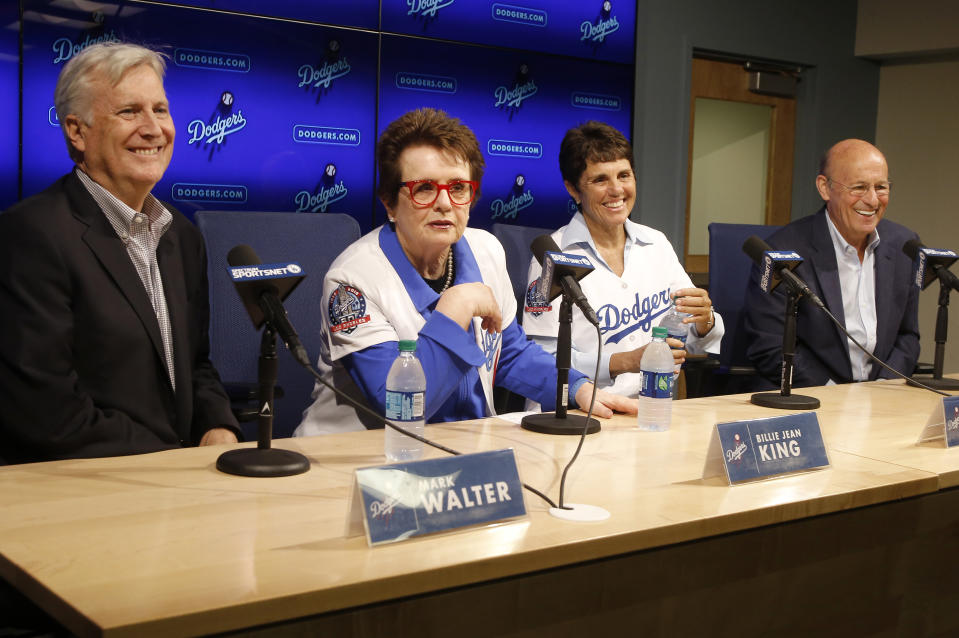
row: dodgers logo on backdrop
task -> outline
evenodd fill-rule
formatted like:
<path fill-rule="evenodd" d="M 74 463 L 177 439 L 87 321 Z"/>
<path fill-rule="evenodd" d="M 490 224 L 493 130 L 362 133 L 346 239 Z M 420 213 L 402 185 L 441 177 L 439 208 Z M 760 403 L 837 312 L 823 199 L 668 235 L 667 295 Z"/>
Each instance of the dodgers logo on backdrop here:
<path fill-rule="evenodd" d="M 742 464 L 744 454 L 748 449 L 740 433 L 736 433 L 733 438 L 732 447 L 724 450 L 724 454 L 728 463 Z"/>
<path fill-rule="evenodd" d="M 455 0 L 406 0 L 406 5 L 409 7 L 407 15 L 416 15 L 430 18 L 435 17 L 438 11 L 453 4 Z"/>
<path fill-rule="evenodd" d="M 539 286 L 540 279 L 538 278 L 530 283 L 527 289 L 525 297 L 525 306 L 524 311 L 536 317 L 541 316 L 544 312 L 548 312 L 552 309 L 548 299 L 541 292 Z"/>
<path fill-rule="evenodd" d="M 209 184 L 195 183 L 181 183 L 177 182 L 171 188 L 171 198 L 176 201 L 187 202 L 215 202 L 246 203 L 248 188 L 244 185 Z"/>
<path fill-rule="evenodd" d="M 586 41 L 602 43 L 608 35 L 615 32 L 619 29 L 619 22 L 617 18 L 611 14 L 612 8 L 612 4 L 610 0 L 604 0 L 599 16 L 595 22 L 588 20 L 583 21 L 580 26 L 581 41 Z"/>
<path fill-rule="evenodd" d="M 343 57 L 333 62 L 325 61 L 318 68 L 310 64 L 304 64 L 299 67 L 298 72 L 299 82 L 298 87 L 310 86 L 313 88 L 320 88 L 329 89 L 333 81 L 349 74 L 352 69 L 350 64 L 347 58 Z"/>
<path fill-rule="evenodd" d="M 665 289 L 641 299 L 638 292 L 635 296 L 635 303 L 630 307 L 619 308 L 613 304 L 606 304 L 597 309 L 597 314 L 600 320 L 600 326 L 601 334 L 605 335 L 610 332 L 619 331 L 606 338 L 605 342 L 609 344 L 617 343 L 630 334 L 638 330 L 649 331 L 653 320 L 667 311 L 670 304 L 669 297 L 669 289 Z"/>
<path fill-rule="evenodd" d="M 525 177 L 521 175 L 517 175 L 513 189 L 508 199 L 500 198 L 493 200 L 490 204 L 490 218 L 494 220 L 500 218 L 504 220 L 509 219 L 517 219 L 518 212 L 534 204 L 535 198 L 530 190 L 524 190 Z"/>
<path fill-rule="evenodd" d="M 499 3 L 492 3 L 492 16 L 493 20 L 517 23 L 531 26 L 546 27 L 548 20 L 548 14 L 545 10 Z"/>
<path fill-rule="evenodd" d="M 110 30 L 98 36 L 92 36 L 88 34 L 81 40 L 76 42 L 66 37 L 59 38 L 53 43 L 52 48 L 54 55 L 53 64 L 58 64 L 62 62 L 66 62 L 89 46 L 96 44 L 110 42 L 121 42 L 114 31 Z"/>
<path fill-rule="evenodd" d="M 394 83 L 397 89 L 454 94 L 457 92 L 458 83 L 456 77 L 430 75 L 421 73 L 409 72 L 397 72 L 394 77 Z"/>
<path fill-rule="evenodd" d="M 494 92 L 494 107 L 498 108 L 503 107 L 513 110 L 519 109 L 524 101 L 530 98 L 538 92 L 538 88 L 534 80 L 530 79 L 530 71 L 527 64 L 521 64 L 513 81 L 511 87 L 507 85 L 502 85 L 496 88 Z"/>
<path fill-rule="evenodd" d="M 351 334 L 358 326 L 370 321 L 370 315 L 366 314 L 366 302 L 362 293 L 354 287 L 341 283 L 333 292 L 329 299 L 329 308 L 328 312 L 332 333 L 341 332 L 345 334 Z"/>
<path fill-rule="evenodd" d="M 301 190 L 295 195 L 294 200 L 296 208 L 296 212 L 320 212 L 325 213 L 330 204 L 346 197 L 349 192 L 342 179 L 340 181 L 328 186 L 321 184 L 318 190 L 312 193 L 306 190 Z"/>
<path fill-rule="evenodd" d="M 580 92 L 572 92 L 571 99 L 571 104 L 574 108 L 606 110 L 611 111 L 619 111 L 622 107 L 622 100 L 618 96 L 592 93 Z"/>
<path fill-rule="evenodd" d="M 224 142 L 225 138 L 242 130 L 246 127 L 247 122 L 240 109 L 234 111 L 235 97 L 231 91 L 223 91 L 221 95 L 213 116 L 206 122 L 198 118 L 192 120 L 187 127 L 190 137 L 187 143 L 202 145 L 213 144 L 220 147 Z"/>

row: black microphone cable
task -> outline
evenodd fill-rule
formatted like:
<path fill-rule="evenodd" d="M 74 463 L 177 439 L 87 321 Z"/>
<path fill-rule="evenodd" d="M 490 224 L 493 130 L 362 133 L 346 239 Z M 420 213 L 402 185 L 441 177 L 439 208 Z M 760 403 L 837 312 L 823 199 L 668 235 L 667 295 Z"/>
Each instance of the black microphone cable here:
<path fill-rule="evenodd" d="M 456 450 L 409 431 L 386 418 L 337 388 L 323 378 L 321 374 L 311 365 L 302 364 L 316 380 L 339 396 L 345 399 L 355 407 L 378 420 L 383 422 L 387 426 L 409 437 L 454 456 L 463 454 Z M 521 483 L 524 488 L 542 499 L 551 507 L 558 507 L 550 498 L 540 491 L 525 483 Z M 595 385 L 593 395 L 595 398 Z"/>
<path fill-rule="evenodd" d="M 568 471 L 576 460 L 584 444 L 588 430 L 590 420 L 592 417 L 597 391 L 597 384 L 594 380 L 598 379 L 601 359 L 602 345 L 602 337 L 598 323 L 595 327 L 597 334 L 598 348 L 593 385 L 590 402 L 578 445 L 574 454 L 564 469 L 561 478 L 559 492 L 559 509 L 564 509 L 569 510 L 573 508 L 565 506 L 564 495 L 565 487 L 565 483 Z"/>

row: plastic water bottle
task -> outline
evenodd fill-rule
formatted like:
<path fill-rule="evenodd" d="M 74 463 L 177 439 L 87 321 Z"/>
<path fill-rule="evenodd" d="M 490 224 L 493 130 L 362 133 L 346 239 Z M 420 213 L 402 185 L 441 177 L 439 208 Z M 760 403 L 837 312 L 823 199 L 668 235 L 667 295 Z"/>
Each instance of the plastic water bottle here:
<path fill-rule="evenodd" d="M 668 333 L 668 337 L 679 340 L 685 346 L 689 331 L 689 324 L 684 324 L 682 320 L 692 315 L 681 312 L 676 309 L 676 301 L 677 297 L 672 297 L 669 310 L 663 316 L 658 325 L 666 328 Z M 677 383 L 679 372 L 679 366 L 674 366 L 673 386 L 672 387 L 673 398 L 675 398 Z"/>
<path fill-rule="evenodd" d="M 646 347 L 641 360 L 641 385 L 639 397 L 638 426 L 641 431 L 664 431 L 669 429 L 671 420 L 673 374 L 674 368 L 672 352 L 665 341 L 668 333 L 666 327 L 658 326 L 652 329 L 653 341 Z"/>
<path fill-rule="evenodd" d="M 422 366 L 415 354 L 417 342 L 413 340 L 400 340 L 399 345 L 399 355 L 394 361 L 387 376 L 385 410 L 387 418 L 405 429 L 422 436 L 425 429 L 424 415 L 426 380 Z M 385 455 L 389 461 L 403 461 L 416 460 L 422 456 L 424 444 L 386 425 L 385 438 Z"/>

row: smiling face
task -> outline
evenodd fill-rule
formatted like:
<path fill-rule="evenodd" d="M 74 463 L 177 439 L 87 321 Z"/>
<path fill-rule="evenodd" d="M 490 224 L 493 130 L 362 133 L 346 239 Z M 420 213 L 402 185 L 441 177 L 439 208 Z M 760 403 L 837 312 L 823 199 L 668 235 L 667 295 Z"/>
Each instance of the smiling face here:
<path fill-rule="evenodd" d="M 146 196 L 163 175 L 171 159 L 175 132 L 162 82 L 156 72 L 148 65 L 138 65 L 127 70 L 116 85 L 112 86 L 104 74 L 96 70 L 90 73 L 90 122 L 83 122 L 77 114 L 69 114 L 64 121 L 70 141 L 83 158 L 78 164 L 91 178 L 133 209 L 139 211 Z"/>
<path fill-rule="evenodd" d="M 433 278 L 437 276 L 436 269 L 444 264 L 448 248 L 462 236 L 469 218 L 470 204 L 460 205 L 452 203 L 446 190 L 440 190 L 437 199 L 430 205 L 424 206 L 413 202 L 406 186 L 401 186 L 395 205 L 390 206 L 384 199 L 383 203 L 391 219 L 395 221 L 396 232 L 402 248 L 413 264 L 422 275 Z M 470 167 L 464 158 L 432 146 L 414 146 L 404 149 L 398 158 L 399 174 L 402 181 L 430 179 L 440 184 L 447 184 L 452 180 L 470 180 Z"/>
<path fill-rule="evenodd" d="M 629 159 L 625 159 L 603 162 L 588 162 L 576 186 L 567 181 L 563 182 L 572 198 L 580 204 L 588 226 L 592 231 L 594 227 L 609 230 L 621 227 L 629 216 L 635 202 L 636 190 L 635 177 Z"/>
<path fill-rule="evenodd" d="M 824 174 L 817 177 L 817 188 L 825 204 L 831 220 L 845 240 L 862 251 L 865 247 L 867 238 L 875 229 L 882 217 L 888 204 L 888 190 L 877 185 L 888 185 L 888 168 L 883 154 L 872 145 L 860 140 L 846 140 L 830 149 Z M 853 195 L 849 188 L 864 186 L 869 190 L 862 196 Z M 877 187 L 886 192 L 877 194 Z"/>

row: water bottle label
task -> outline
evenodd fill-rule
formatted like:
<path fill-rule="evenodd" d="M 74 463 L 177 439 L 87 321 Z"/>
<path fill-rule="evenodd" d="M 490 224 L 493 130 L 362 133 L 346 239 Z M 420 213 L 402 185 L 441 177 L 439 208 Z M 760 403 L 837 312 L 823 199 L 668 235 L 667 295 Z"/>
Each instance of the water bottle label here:
<path fill-rule="evenodd" d="M 640 396 L 651 398 L 671 398 L 671 394 L 673 377 L 673 372 L 660 372 L 642 371 L 642 382 L 640 392 Z"/>
<path fill-rule="evenodd" d="M 398 422 L 405 422 L 418 421 L 423 419 L 424 411 L 424 392 L 420 391 L 412 392 L 391 391 L 387 389 L 386 394 L 386 418 Z"/>

